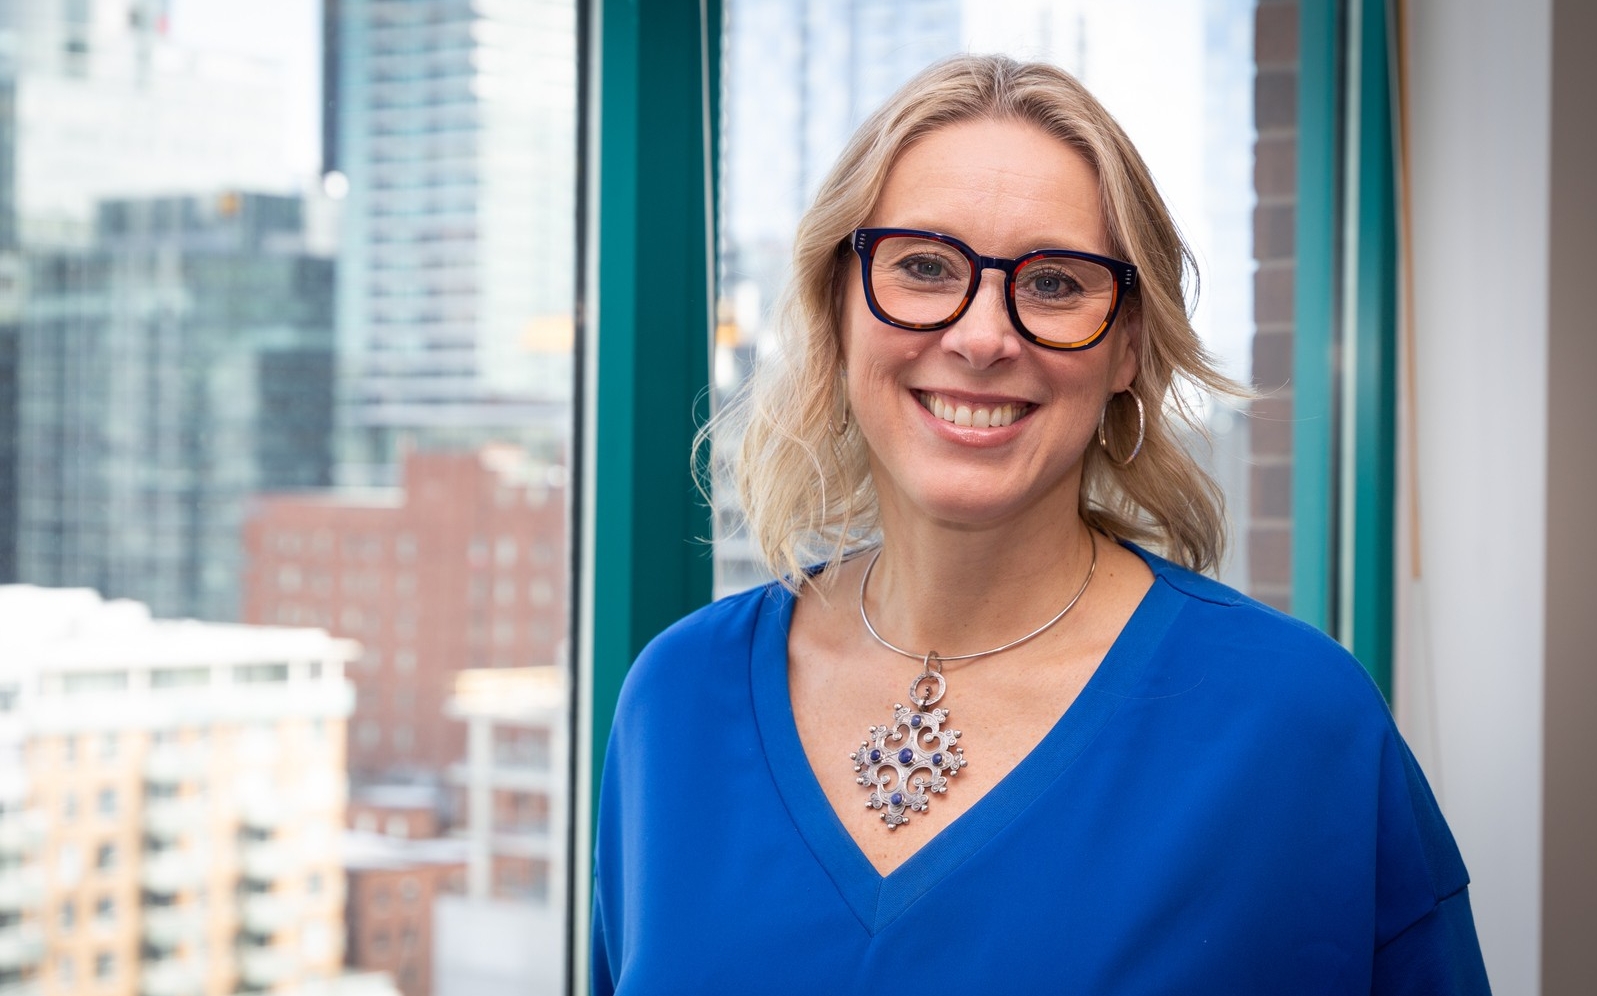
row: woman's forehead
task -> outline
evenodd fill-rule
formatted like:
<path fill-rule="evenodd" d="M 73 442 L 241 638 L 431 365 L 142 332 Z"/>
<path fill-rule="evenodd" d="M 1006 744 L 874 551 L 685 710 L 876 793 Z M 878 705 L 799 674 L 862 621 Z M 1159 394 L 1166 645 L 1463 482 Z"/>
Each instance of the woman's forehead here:
<path fill-rule="evenodd" d="M 1047 245 L 1107 251 L 1097 172 L 1077 150 L 1032 123 L 1013 120 L 977 119 L 947 124 L 928 133 L 906 148 L 891 166 L 869 221 L 870 225 L 927 229 L 960 237 L 984 254 L 1007 255 Z"/>

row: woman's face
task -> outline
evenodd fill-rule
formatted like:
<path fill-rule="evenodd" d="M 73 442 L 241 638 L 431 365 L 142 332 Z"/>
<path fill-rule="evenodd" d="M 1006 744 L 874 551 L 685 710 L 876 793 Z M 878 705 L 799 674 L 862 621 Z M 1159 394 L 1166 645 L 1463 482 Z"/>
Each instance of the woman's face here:
<path fill-rule="evenodd" d="M 866 304 L 856 259 L 846 279 L 842 324 L 847 390 L 853 417 L 869 448 L 873 475 L 884 516 L 917 515 L 954 525 L 981 526 L 1034 516 L 1072 517 L 1080 488 L 1082 459 L 1109 396 L 1129 386 L 1136 372 L 1136 320 L 1123 314 L 1097 346 L 1072 353 L 1041 348 L 1023 339 L 1014 329 L 1003 301 L 1003 271 L 986 270 L 970 307 L 955 325 L 937 332 L 902 330 L 877 321 Z M 977 119 L 940 128 L 906 149 L 892 169 L 867 226 L 920 229 L 956 236 L 981 255 L 1010 258 L 1044 247 L 1112 254 L 1100 207 L 1097 174 L 1078 153 L 1031 124 Z"/>

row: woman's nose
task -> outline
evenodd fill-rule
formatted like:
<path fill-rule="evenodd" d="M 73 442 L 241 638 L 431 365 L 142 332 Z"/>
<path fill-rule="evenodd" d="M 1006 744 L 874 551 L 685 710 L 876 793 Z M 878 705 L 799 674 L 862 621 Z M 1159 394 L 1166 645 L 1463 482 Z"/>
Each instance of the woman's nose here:
<path fill-rule="evenodd" d="M 1021 347 L 1020 337 L 1014 327 L 1004 299 L 1005 274 L 1001 270 L 991 269 L 984 272 L 973 299 L 962 317 L 944 332 L 941 340 L 943 348 L 959 355 L 977 369 L 983 369 L 1019 354 Z"/>

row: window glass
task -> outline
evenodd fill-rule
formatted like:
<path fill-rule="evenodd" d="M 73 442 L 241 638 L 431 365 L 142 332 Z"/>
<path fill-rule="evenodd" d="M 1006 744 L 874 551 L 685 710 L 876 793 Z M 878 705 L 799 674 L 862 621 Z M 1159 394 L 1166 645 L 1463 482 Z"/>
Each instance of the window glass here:
<path fill-rule="evenodd" d="M 298 990 L 347 973 L 362 976 L 362 992 L 555 992 L 564 986 L 570 763 L 567 731 L 570 453 L 576 244 L 577 0 L 62 0 L 0 6 L 0 742 L 24 745 L 0 772 L 1 892 L 25 897 L 13 982 L 59 989 L 117 984 L 184 993 L 230 979 L 240 991 Z"/>
<path fill-rule="evenodd" d="M 1255 0 L 1156 0 L 1135 4 L 1106 4 L 1083 0 L 929 0 L 909 19 L 888 0 L 728 0 L 726 7 L 719 321 L 715 354 L 715 396 L 724 399 L 748 376 L 781 292 L 797 221 L 852 130 L 914 73 L 936 59 L 964 51 L 995 52 L 1054 63 L 1079 77 L 1119 120 L 1143 155 L 1198 260 L 1201 282 L 1193 323 L 1225 373 L 1246 384 L 1255 377 L 1255 249 L 1255 228 Z M 1203 401 L 1199 410 L 1209 441 L 1195 440 L 1195 449 L 1224 490 L 1233 530 L 1221 577 L 1238 588 L 1260 590 L 1251 573 L 1250 538 L 1259 515 L 1290 519 L 1276 501 L 1289 490 L 1289 464 L 1260 467 L 1250 452 L 1256 419 L 1246 419 L 1234 404 Z M 724 494 L 717 520 L 717 591 L 723 595 L 764 579 L 764 573 Z M 1260 79 L 1276 85 L 1260 99 L 1295 100 L 1291 81 Z M 1290 428 L 1278 412 L 1266 427 L 1272 441 Z M 1283 606 L 1290 592 L 1265 584 L 1261 593 Z M 1270 507 L 1255 511 L 1254 494 L 1261 484 L 1269 489 Z M 1289 333 L 1290 279 L 1285 286 Z M 1280 549 L 1284 580 L 1288 549 Z"/>

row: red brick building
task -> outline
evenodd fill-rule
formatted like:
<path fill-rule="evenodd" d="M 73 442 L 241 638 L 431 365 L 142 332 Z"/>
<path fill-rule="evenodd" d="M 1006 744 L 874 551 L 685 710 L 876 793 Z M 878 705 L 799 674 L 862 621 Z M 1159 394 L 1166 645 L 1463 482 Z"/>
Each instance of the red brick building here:
<path fill-rule="evenodd" d="M 357 831 L 345 835 L 344 846 L 347 887 L 345 917 L 347 932 L 345 951 L 348 964 L 363 970 L 388 972 L 403 996 L 431 996 L 434 977 L 434 907 L 441 892 L 460 892 L 464 866 L 464 842 L 443 839 L 411 840 Z"/>
<path fill-rule="evenodd" d="M 567 623 L 567 509 L 564 466 L 544 463 L 516 447 L 497 446 L 470 453 L 415 452 L 406 459 L 401 487 L 390 491 L 333 491 L 264 496 L 252 507 L 243 533 L 248 564 L 243 594 L 245 619 L 253 623 L 319 626 L 362 643 L 366 653 L 349 672 L 358 693 L 349 726 L 349 772 L 355 785 L 393 779 L 440 780 L 465 755 L 464 726 L 443 713 L 456 674 L 463 669 L 525 667 L 564 663 Z"/>

